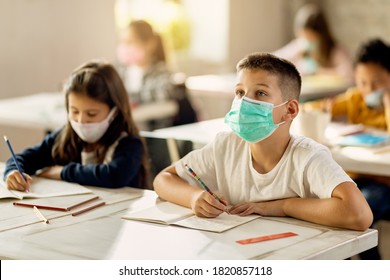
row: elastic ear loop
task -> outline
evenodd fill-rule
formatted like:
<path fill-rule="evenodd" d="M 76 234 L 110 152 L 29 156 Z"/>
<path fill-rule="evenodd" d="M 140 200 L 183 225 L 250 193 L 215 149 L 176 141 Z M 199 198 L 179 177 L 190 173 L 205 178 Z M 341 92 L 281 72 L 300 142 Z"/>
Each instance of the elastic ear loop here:
<path fill-rule="evenodd" d="M 286 101 L 278 105 L 274 105 L 273 109 L 274 107 L 274 109 L 278 107 L 282 106 L 288 103 L 289 101 L 290 100 Z M 274 124 L 278 126 L 279 126 L 287 122 L 285 121 L 283 121 L 277 124 Z M 288 111 L 288 109 L 286 112 L 287 115 Z"/>

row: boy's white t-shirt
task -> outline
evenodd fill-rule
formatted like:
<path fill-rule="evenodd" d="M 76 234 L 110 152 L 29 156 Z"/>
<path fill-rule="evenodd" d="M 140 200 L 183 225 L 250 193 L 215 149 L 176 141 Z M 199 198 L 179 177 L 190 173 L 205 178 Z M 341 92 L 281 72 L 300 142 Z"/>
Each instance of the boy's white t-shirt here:
<path fill-rule="evenodd" d="M 201 187 L 185 168 L 185 164 L 189 165 L 211 190 L 219 192 L 233 205 L 238 203 L 251 201 L 256 202 L 295 197 L 330 198 L 334 188 L 344 182 L 354 182 L 334 160 L 328 148 L 308 138 L 301 136 L 292 136 L 286 151 L 277 165 L 269 172 L 265 174 L 258 173 L 253 167 L 251 159 L 249 144 L 240 138 L 233 132 L 221 132 L 216 136 L 215 140 L 201 149 L 193 151 L 177 162 L 175 166 L 178 175 L 192 185 Z"/>

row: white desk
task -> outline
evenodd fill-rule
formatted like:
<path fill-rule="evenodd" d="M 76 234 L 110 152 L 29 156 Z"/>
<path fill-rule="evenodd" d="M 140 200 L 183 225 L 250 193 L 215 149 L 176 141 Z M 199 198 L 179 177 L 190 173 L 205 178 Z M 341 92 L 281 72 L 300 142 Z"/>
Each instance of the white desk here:
<path fill-rule="evenodd" d="M 187 78 L 186 83 L 191 100 L 199 113 L 202 120 L 205 120 L 217 118 L 224 116 L 229 110 L 234 97 L 234 90 L 237 79 L 235 72 L 230 74 L 208 75 L 192 76 Z M 339 77 L 328 75 L 315 75 L 302 77 L 301 101 L 311 100 L 330 96 L 344 92 L 351 84 L 344 81 Z"/>
<path fill-rule="evenodd" d="M 375 153 L 385 148 L 346 147 L 329 147 L 332 153 L 334 158 L 345 170 L 353 172 L 375 175 L 390 176 L 390 148 L 387 152 L 381 153 Z M 160 129 L 156 130 L 153 132 L 157 137 L 170 138 L 193 141 L 195 148 L 199 148 L 212 141 L 218 132 L 223 131 L 231 131 L 230 127 L 224 123 L 223 118 L 217 118 L 219 119 L 208 120 L 192 124 Z M 300 134 L 298 126 L 292 126 L 292 133 Z"/>
<path fill-rule="evenodd" d="M 50 225 L 40 222 L 14 229 L 0 232 L 0 259 L 119 259 L 123 260 L 136 259 L 162 259 L 271 259 L 345 259 L 377 245 L 378 231 L 370 229 L 364 232 L 338 229 L 318 225 L 290 218 L 261 218 L 222 233 L 213 233 L 171 226 L 166 226 L 143 222 L 132 221 L 121 219 L 127 208 L 134 210 L 153 205 L 156 201 L 156 195 L 153 191 L 139 190 L 144 194 L 141 198 L 104 206 L 75 217 L 69 215 L 50 220 Z M 234 241 L 241 239 L 289 231 L 296 232 L 298 236 L 257 243 L 249 245 L 240 245 Z M 97 194 L 103 198 L 121 191 L 97 188 L 90 188 Z M 4 209 L 8 207 L 13 200 L 4 200 L 0 201 L 0 212 L 4 213 Z M 30 207 L 24 211 L 32 211 Z"/>
<path fill-rule="evenodd" d="M 63 93 L 55 92 L 50 93 L 40 93 L 21 97 L 5 99 L 0 100 L 0 124 L 24 128 L 32 128 L 48 130 L 54 130 L 64 125 L 67 120 L 67 114 L 65 106 L 65 97 Z M 136 107 L 131 111 L 135 122 L 141 122 L 156 118 L 163 118 L 174 115 L 177 110 L 177 105 L 173 102 L 170 101 L 166 102 L 156 103 Z"/>

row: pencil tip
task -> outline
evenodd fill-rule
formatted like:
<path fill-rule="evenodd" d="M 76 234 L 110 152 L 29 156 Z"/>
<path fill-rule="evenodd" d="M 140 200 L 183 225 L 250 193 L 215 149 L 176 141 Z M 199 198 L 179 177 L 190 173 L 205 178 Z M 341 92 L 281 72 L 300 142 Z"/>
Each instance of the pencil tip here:
<path fill-rule="evenodd" d="M 5 135 L 3 136 L 5 141 L 7 141 L 7 137 Z"/>

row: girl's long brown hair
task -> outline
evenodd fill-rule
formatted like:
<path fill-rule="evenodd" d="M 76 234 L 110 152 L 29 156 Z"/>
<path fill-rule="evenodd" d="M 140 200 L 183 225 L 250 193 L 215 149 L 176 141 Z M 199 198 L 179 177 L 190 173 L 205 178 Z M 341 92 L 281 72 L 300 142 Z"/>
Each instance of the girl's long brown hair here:
<path fill-rule="evenodd" d="M 68 105 L 68 97 L 69 93 L 83 95 L 100 102 L 107 104 L 110 108 L 117 107 L 117 113 L 106 132 L 98 142 L 100 148 L 99 149 L 98 159 L 99 163 L 103 163 L 107 150 L 120 136 L 122 132 L 126 132 L 130 135 L 138 139 L 142 142 L 144 149 L 143 159 L 139 175 L 140 180 L 139 185 L 147 187 L 148 182 L 147 178 L 149 170 L 147 152 L 146 146 L 133 119 L 125 87 L 118 73 L 112 65 L 104 62 L 89 62 L 76 69 L 70 76 L 64 87 L 66 109 L 69 111 Z M 56 139 L 52 150 L 52 154 L 55 164 L 64 165 L 70 162 L 81 162 L 81 152 L 85 144 L 74 131 L 68 121 L 64 128 L 60 133 Z"/>

